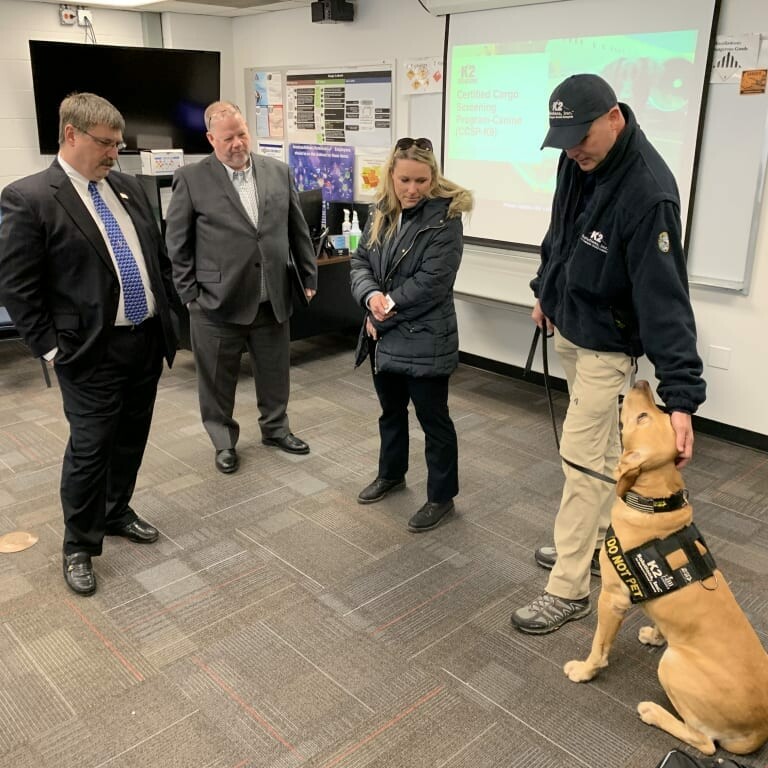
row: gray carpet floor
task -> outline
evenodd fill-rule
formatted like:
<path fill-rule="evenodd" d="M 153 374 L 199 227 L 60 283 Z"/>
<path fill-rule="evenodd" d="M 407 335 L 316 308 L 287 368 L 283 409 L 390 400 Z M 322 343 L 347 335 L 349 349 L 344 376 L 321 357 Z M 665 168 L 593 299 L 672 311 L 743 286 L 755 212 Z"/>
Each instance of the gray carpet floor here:
<path fill-rule="evenodd" d="M 461 493 L 453 516 L 434 532 L 408 534 L 405 522 L 426 498 L 422 435 L 413 417 L 408 488 L 375 505 L 359 506 L 355 495 L 377 474 L 377 403 L 368 370 L 352 368 L 352 340 L 333 336 L 293 343 L 291 426 L 312 448 L 308 456 L 292 456 L 260 444 L 253 384 L 246 369 L 240 377 L 236 415 L 241 424 L 241 471 L 225 477 L 214 470 L 212 448 L 199 420 L 193 357 L 185 351 L 161 380 L 153 428 L 132 506 L 163 533 L 159 542 L 148 547 L 109 537 L 95 565 L 99 587 L 95 596 L 82 599 L 68 590 L 61 573 L 62 521 L 58 497 L 61 460 L 68 431 L 56 385 L 46 390 L 39 365 L 18 341 L 0 343 L 0 534 L 19 529 L 37 533 L 40 542 L 22 553 L 0 555 L 0 765 L 16 768 L 125 768 L 136 766 L 199 768 L 315 767 L 544 768 L 653 768 L 679 741 L 641 722 L 634 708 L 640 699 L 667 703 L 655 673 L 662 650 L 640 646 L 635 637 L 644 620 L 639 609 L 631 613 L 617 641 L 611 666 L 589 685 L 572 684 L 561 672 L 565 661 L 587 655 L 595 623 L 594 614 L 547 636 L 527 637 L 510 627 L 509 613 L 542 591 L 547 575 L 533 562 L 533 548 L 549 541 L 563 481 L 543 391 L 534 385 L 461 366 L 452 380 L 450 406 L 459 436 Z M 698 434 L 694 461 L 685 472 L 699 527 L 765 647 L 768 643 L 768 455 Z M 741 761 L 757 767 L 768 764 L 768 748 Z M 561 419 L 565 400 L 556 396 Z"/>

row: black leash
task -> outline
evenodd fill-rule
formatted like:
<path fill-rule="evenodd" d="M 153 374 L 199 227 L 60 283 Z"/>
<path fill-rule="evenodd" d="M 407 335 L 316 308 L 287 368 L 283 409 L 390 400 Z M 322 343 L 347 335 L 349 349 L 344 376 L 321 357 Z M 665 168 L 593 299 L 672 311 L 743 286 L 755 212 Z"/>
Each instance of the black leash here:
<path fill-rule="evenodd" d="M 535 329 L 523 376 L 527 378 L 530 373 L 539 337 L 541 337 L 543 376 L 548 405 L 552 423 L 553 431 L 558 452 L 560 452 L 560 440 L 558 434 L 552 396 L 548 365 L 547 338 L 555 335 L 544 332 L 538 324 Z M 601 481 L 615 485 L 617 480 L 571 461 L 560 454 L 561 460 L 570 467 Z"/>

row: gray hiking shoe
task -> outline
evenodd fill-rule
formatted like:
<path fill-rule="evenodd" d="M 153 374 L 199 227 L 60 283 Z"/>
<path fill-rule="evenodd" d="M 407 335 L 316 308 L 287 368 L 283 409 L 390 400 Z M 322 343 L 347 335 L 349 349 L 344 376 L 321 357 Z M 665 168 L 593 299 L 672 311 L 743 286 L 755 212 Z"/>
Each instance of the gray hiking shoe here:
<path fill-rule="evenodd" d="M 539 566 L 549 570 L 553 568 L 557 559 L 557 552 L 554 546 L 544 546 L 536 549 L 534 553 L 534 559 Z M 590 563 L 590 572 L 593 576 L 600 577 L 600 566 L 599 557 L 600 549 L 596 549 Z"/>
<path fill-rule="evenodd" d="M 544 634 L 552 632 L 558 629 L 567 622 L 587 616 L 591 610 L 589 597 L 578 599 L 564 599 L 545 592 L 530 603 L 512 613 L 510 622 L 520 631 L 531 634 Z"/>

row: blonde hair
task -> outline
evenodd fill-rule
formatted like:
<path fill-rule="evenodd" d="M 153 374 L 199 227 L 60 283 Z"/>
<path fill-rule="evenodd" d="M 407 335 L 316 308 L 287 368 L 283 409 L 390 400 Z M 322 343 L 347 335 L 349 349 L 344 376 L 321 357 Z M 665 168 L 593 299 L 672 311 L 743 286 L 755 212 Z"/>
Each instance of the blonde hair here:
<path fill-rule="evenodd" d="M 367 245 L 379 244 L 382 240 L 392 237 L 396 233 L 401 207 L 399 200 L 395 193 L 392 176 L 396 163 L 400 160 L 413 160 L 427 165 L 431 170 L 432 183 L 426 194 L 427 198 L 441 197 L 449 199 L 448 217 L 452 218 L 471 211 L 474 203 L 472 193 L 468 190 L 442 176 L 433 151 L 429 149 L 424 149 L 414 143 L 406 149 L 399 149 L 396 144 L 382 167 L 381 180 L 375 199 L 376 205 L 373 214 L 373 220 Z"/>

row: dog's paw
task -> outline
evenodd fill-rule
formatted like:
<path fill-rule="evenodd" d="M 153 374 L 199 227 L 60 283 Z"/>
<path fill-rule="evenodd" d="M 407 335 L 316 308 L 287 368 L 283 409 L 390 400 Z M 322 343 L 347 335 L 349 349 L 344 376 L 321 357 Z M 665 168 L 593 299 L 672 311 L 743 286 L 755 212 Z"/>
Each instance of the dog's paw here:
<path fill-rule="evenodd" d="M 563 670 L 567 677 L 573 682 L 585 682 L 593 679 L 597 671 L 585 661 L 571 660 L 564 665 Z"/>
<path fill-rule="evenodd" d="M 661 646 L 665 644 L 666 640 L 656 626 L 646 626 L 641 628 L 638 633 L 638 640 L 644 644 L 654 646 Z"/>
<path fill-rule="evenodd" d="M 660 708 L 658 704 L 648 701 L 641 701 L 637 706 L 637 711 L 642 721 L 649 725 L 658 726 L 658 711 Z"/>

